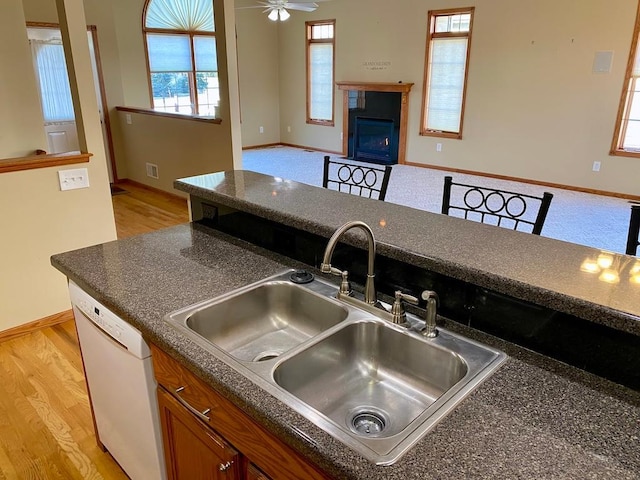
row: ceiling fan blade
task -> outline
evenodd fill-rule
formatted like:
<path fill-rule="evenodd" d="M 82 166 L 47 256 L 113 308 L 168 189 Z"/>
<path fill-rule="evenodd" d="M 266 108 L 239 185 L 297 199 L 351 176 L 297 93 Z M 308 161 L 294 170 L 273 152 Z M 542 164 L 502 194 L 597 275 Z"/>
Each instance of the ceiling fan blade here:
<path fill-rule="evenodd" d="M 295 3 L 287 2 L 285 8 L 293 10 L 303 11 L 307 12 L 311 12 L 315 11 L 318 7 L 318 5 L 314 3 Z"/>

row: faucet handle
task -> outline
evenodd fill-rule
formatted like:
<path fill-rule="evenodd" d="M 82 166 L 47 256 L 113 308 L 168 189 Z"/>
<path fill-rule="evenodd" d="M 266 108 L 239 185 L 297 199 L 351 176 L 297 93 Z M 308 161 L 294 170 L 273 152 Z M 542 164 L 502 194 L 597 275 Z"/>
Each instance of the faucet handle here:
<path fill-rule="evenodd" d="M 348 278 L 349 273 L 346 270 L 341 272 L 341 276 L 342 278 L 339 293 L 342 295 L 353 296 L 353 291 L 351 287 L 351 285 Z"/>
<path fill-rule="evenodd" d="M 406 315 L 404 307 L 401 301 L 405 301 L 417 305 L 419 300 L 416 297 L 406 294 L 399 290 L 395 292 L 395 299 L 391 309 L 392 317 L 392 322 L 396 324 L 402 324 L 406 322 Z"/>
<path fill-rule="evenodd" d="M 343 271 L 335 267 L 334 267 L 329 263 L 321 263 L 320 268 L 320 269 L 322 273 L 327 273 L 339 276 L 343 276 Z"/>

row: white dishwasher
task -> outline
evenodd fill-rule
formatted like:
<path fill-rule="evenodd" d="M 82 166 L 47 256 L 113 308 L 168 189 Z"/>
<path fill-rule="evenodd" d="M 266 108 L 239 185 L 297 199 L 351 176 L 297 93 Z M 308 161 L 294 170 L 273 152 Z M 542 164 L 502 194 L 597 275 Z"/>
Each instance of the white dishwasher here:
<path fill-rule="evenodd" d="M 69 287 L 89 392 L 99 440 L 132 480 L 165 480 L 166 476 L 162 444 L 162 435 L 157 404 L 156 387 L 150 350 L 139 331 L 118 317 L 70 281 Z"/>

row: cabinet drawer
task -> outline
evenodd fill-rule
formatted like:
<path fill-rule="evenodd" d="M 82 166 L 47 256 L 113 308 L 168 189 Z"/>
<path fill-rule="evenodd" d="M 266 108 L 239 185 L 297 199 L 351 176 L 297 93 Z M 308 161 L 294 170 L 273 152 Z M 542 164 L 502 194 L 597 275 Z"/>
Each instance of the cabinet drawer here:
<path fill-rule="evenodd" d="M 155 375 L 158 383 L 171 393 L 186 406 L 185 403 L 206 423 L 271 478 L 297 480 L 326 479 L 330 478 L 308 462 L 294 450 L 282 442 L 246 415 L 241 409 L 218 393 L 155 345 L 151 345 Z"/>

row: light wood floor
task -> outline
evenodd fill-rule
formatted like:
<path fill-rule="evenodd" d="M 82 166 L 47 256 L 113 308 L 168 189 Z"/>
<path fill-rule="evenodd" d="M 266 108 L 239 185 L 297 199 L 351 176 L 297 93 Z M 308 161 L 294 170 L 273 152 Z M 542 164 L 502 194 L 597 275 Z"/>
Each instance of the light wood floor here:
<path fill-rule="evenodd" d="M 137 184 L 126 182 L 117 185 L 129 193 L 112 195 L 117 233 L 119 239 L 147 232 L 188 222 L 189 220 L 187 200 L 178 197 L 147 189 Z"/>
<path fill-rule="evenodd" d="M 120 480 L 128 478 L 109 454 L 99 448 L 95 439 L 74 322 L 67 322 L 0 343 L 0 479 Z M 187 200 L 180 200 L 130 184 L 121 184 L 129 193 L 112 196 L 119 238 L 188 222 Z"/>

